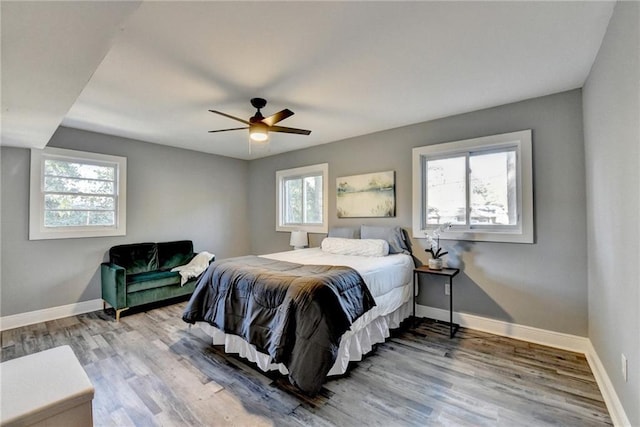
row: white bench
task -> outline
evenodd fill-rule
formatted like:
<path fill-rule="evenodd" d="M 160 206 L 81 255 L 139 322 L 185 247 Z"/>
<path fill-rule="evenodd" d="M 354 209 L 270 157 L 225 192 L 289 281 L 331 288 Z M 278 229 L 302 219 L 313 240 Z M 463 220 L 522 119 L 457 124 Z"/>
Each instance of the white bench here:
<path fill-rule="evenodd" d="M 0 423 L 1 427 L 18 426 L 47 426 L 84 427 L 93 425 L 92 412 L 92 401 L 94 394 L 94 388 L 71 348 L 67 345 L 48 350 L 0 363 L 1 410 L 0 415 Z"/>

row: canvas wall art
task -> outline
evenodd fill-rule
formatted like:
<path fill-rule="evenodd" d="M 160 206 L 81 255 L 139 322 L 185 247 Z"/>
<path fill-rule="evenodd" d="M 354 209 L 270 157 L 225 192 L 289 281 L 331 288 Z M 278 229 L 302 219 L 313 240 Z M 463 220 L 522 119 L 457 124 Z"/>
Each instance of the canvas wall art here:
<path fill-rule="evenodd" d="M 337 178 L 337 216 L 340 218 L 363 217 L 395 217 L 395 175 L 394 171 L 386 171 L 374 173 L 341 177 Z"/>

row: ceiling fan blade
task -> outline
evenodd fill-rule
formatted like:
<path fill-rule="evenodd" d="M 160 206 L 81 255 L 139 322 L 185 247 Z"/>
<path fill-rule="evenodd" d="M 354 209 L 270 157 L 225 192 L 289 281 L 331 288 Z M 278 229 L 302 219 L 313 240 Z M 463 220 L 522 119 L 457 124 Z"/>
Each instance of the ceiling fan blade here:
<path fill-rule="evenodd" d="M 248 121 L 234 116 L 218 111 L 214 110 L 207 110 L 209 111 L 226 117 L 234 120 L 239 121 L 248 125 L 250 124 Z"/>
<path fill-rule="evenodd" d="M 281 111 L 263 119 L 261 121 L 269 126 L 272 126 L 281 121 L 295 114 L 294 113 L 294 112 L 288 109 L 285 109 Z"/>
<path fill-rule="evenodd" d="M 270 132 L 275 132 L 288 133 L 295 134 L 308 135 L 312 132 L 309 130 L 299 129 L 287 127 L 277 126 L 270 126 L 269 129 Z"/>
<path fill-rule="evenodd" d="M 250 129 L 247 127 L 242 127 L 238 128 L 232 128 L 216 130 L 207 131 L 210 133 L 222 132 L 229 131 L 239 130 L 246 129 Z"/>

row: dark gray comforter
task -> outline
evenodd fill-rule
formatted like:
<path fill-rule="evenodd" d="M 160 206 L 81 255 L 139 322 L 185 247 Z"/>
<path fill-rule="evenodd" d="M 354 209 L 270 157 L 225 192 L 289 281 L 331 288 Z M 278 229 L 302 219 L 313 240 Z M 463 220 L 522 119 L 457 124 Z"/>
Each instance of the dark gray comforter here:
<path fill-rule="evenodd" d="M 284 364 L 289 371 L 289 381 L 305 392 L 312 395 L 318 392 L 336 359 L 341 337 L 355 320 L 376 304 L 360 275 L 350 267 L 303 265 L 253 256 L 246 256 L 213 262 L 200 278 L 193 294 L 183 314 L 183 321 L 190 323 L 204 321 L 227 333 L 237 335 L 254 345 L 258 350 L 271 356 L 275 362 Z"/>

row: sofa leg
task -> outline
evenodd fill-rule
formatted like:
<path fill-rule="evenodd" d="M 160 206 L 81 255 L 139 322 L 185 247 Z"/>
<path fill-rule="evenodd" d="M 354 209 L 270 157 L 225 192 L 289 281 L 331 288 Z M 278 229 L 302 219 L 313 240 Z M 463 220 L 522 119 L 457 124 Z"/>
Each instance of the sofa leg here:
<path fill-rule="evenodd" d="M 120 318 L 120 314 L 124 311 L 128 309 L 128 307 L 120 309 L 118 309 L 114 310 L 116 311 L 116 322 L 119 322 Z"/>

